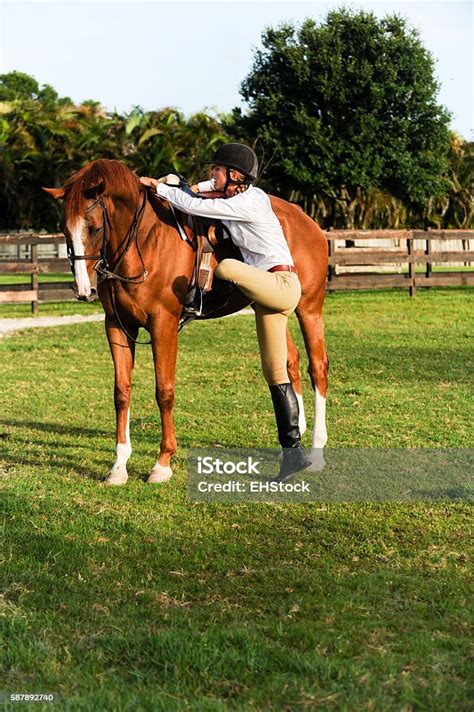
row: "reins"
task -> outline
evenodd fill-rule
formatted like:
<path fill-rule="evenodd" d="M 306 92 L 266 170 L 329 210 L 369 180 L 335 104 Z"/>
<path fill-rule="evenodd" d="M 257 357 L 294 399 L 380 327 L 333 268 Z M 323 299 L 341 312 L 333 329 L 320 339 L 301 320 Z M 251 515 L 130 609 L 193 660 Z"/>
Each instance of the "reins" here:
<path fill-rule="evenodd" d="M 109 241 L 109 234 L 112 228 L 106 206 L 102 194 L 85 212 L 91 212 L 99 203 L 102 213 L 102 219 L 103 241 L 99 255 L 74 255 L 72 248 L 68 246 L 68 258 L 74 275 L 74 264 L 75 260 L 97 260 L 94 269 L 101 278 L 97 284 L 101 284 L 104 280 L 109 280 L 111 301 L 114 313 L 120 328 L 130 340 L 136 344 L 145 345 L 152 344 L 151 340 L 143 342 L 136 339 L 128 333 L 119 315 L 116 304 L 114 289 L 114 282 L 119 281 L 123 283 L 138 285 L 144 283 L 148 275 L 138 241 L 138 232 L 145 209 L 147 200 L 147 192 L 143 190 L 143 200 L 141 206 L 136 209 L 132 223 L 125 238 L 125 246 L 118 258 L 113 264 L 109 265 L 106 252 Z M 141 262 L 142 270 L 137 276 L 126 277 L 116 272 L 134 241 Z"/>
<path fill-rule="evenodd" d="M 104 279 L 117 280 L 125 283 L 134 284 L 142 284 L 146 279 L 148 275 L 137 238 L 142 216 L 146 207 L 147 195 L 145 190 L 141 207 L 136 209 L 132 223 L 126 236 L 126 243 L 124 249 L 110 269 L 107 259 L 106 254 L 107 245 L 109 241 L 108 228 L 111 230 L 111 226 L 107 208 L 101 195 L 96 202 L 85 211 L 90 212 L 99 202 L 102 212 L 103 229 L 104 237 L 100 255 L 98 257 L 99 260 L 93 269 Z M 129 277 L 125 277 L 116 273 L 117 270 L 134 241 L 136 245 L 142 268 L 140 274 Z M 91 256 L 87 259 L 96 259 L 98 256 Z"/>

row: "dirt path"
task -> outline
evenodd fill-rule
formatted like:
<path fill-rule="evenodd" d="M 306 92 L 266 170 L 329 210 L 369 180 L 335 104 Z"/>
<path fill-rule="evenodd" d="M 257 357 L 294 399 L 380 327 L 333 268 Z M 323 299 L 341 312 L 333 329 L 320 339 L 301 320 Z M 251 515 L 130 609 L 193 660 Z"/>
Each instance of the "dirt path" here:
<path fill-rule="evenodd" d="M 26 329 L 57 326 L 62 326 L 70 324 L 103 321 L 105 314 L 93 314 L 91 315 L 77 315 L 50 317 L 6 318 L 0 319 L 0 338 L 8 334 Z M 253 314 L 253 309 L 245 309 L 238 313 L 239 315 L 246 314 Z M 231 314 L 227 316 L 235 316 L 238 314 Z"/>
<path fill-rule="evenodd" d="M 76 315 L 51 317 L 41 317 L 15 318 L 0 319 L 0 336 L 13 332 L 31 328 L 37 328 L 55 326 L 60 326 L 78 323 L 103 321 L 105 314 L 93 314 L 91 315 Z"/>

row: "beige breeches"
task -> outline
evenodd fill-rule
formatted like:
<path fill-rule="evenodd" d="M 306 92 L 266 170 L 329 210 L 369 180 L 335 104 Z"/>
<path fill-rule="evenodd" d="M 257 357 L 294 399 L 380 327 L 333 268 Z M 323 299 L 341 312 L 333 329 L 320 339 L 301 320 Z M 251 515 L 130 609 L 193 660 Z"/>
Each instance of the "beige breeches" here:
<path fill-rule="evenodd" d="M 295 309 L 301 296 L 301 286 L 296 273 L 281 271 L 272 273 L 251 266 L 234 259 L 225 259 L 215 268 L 215 276 L 233 283 L 254 302 L 257 334 L 263 373 L 268 385 L 275 385 L 289 382 L 287 367 L 287 351 L 286 332 L 287 318 Z"/>

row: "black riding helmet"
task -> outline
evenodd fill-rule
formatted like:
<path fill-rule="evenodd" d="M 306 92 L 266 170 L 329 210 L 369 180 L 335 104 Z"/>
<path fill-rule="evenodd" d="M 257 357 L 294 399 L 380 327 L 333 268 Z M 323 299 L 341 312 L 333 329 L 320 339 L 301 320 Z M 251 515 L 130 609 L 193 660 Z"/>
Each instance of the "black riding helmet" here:
<path fill-rule="evenodd" d="M 216 151 L 210 160 L 205 162 L 214 165 L 222 165 L 228 168 L 236 170 L 245 175 L 249 179 L 253 181 L 257 178 L 258 170 L 258 159 L 255 153 L 249 146 L 239 143 L 230 143 L 222 146 Z"/>

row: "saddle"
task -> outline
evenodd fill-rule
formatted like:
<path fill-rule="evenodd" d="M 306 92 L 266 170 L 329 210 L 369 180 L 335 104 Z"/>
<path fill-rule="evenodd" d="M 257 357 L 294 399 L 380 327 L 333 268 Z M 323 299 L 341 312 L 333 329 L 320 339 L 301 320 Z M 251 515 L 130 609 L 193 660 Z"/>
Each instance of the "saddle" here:
<path fill-rule="evenodd" d="M 203 315 L 203 298 L 212 290 L 214 269 L 218 262 L 228 256 L 242 261 L 242 256 L 239 249 L 234 245 L 231 239 L 224 239 L 231 235 L 221 220 L 194 216 L 181 212 L 170 205 L 171 211 L 182 239 L 188 243 L 195 252 L 195 259 L 193 271 L 186 296 L 178 330 L 191 321 Z M 208 198 L 222 198 L 222 193 L 211 192 L 207 193 L 193 193 L 185 177 L 177 174 L 175 178 L 180 182 L 176 185 L 193 197 Z M 210 298 L 218 301 L 227 301 L 222 292 L 227 296 L 236 289 L 229 283 L 218 280 L 219 289 L 212 292 Z"/>
<path fill-rule="evenodd" d="M 206 218 L 188 215 L 176 211 L 175 216 L 179 227 L 183 232 L 188 243 L 196 253 L 194 267 L 191 280 L 189 285 L 189 289 L 196 286 L 206 292 L 212 288 L 213 274 L 214 269 L 213 258 L 216 248 L 224 239 L 225 232 L 228 232 L 220 220 L 213 220 Z"/>

